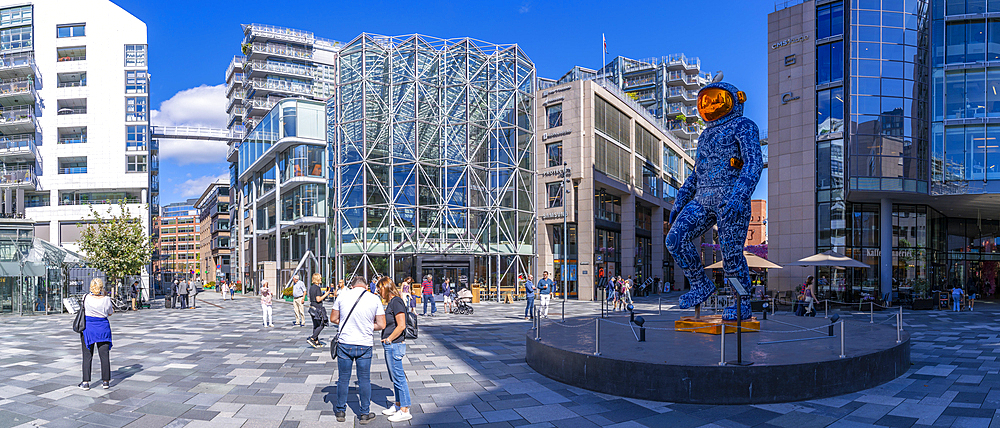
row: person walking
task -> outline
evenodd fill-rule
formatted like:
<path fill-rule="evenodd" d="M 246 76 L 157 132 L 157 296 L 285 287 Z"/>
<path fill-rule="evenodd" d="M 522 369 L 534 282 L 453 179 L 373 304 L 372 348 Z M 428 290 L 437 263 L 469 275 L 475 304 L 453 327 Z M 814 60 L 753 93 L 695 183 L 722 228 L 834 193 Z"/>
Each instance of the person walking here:
<path fill-rule="evenodd" d="M 199 277 L 191 282 L 193 287 L 192 293 L 193 293 L 192 300 L 193 306 L 191 308 L 196 309 L 197 305 L 197 297 L 203 290 L 203 280 Z"/>
<path fill-rule="evenodd" d="M 180 301 L 180 309 L 188 309 L 188 296 L 189 292 L 188 285 L 187 281 L 182 281 L 178 280 L 177 291 Z"/>
<path fill-rule="evenodd" d="M 369 292 L 364 277 L 354 277 L 351 288 L 342 291 L 334 303 L 330 318 L 339 328 L 336 352 L 338 367 L 337 400 L 335 415 L 338 422 L 344 422 L 346 416 L 347 398 L 352 369 L 356 363 L 360 410 L 358 418 L 360 424 L 367 424 L 375 418 L 375 414 L 370 412 L 371 388 L 370 374 L 374 333 L 384 329 L 386 325 L 385 312 L 380 297 Z"/>
<path fill-rule="evenodd" d="M 313 330 L 312 334 L 306 341 L 315 348 L 323 346 L 319 339 L 319 335 L 328 323 L 327 315 L 323 303 L 325 299 L 333 295 L 333 291 L 328 289 L 324 294 L 320 286 L 322 283 L 322 275 L 318 273 L 313 273 L 311 280 L 311 284 L 308 290 L 308 295 L 310 303 L 310 307 L 309 312 L 313 322 Z"/>
<path fill-rule="evenodd" d="M 222 294 L 223 300 L 227 300 L 229 296 L 229 285 L 227 281 L 223 280 L 221 283 L 220 290 Z"/>
<path fill-rule="evenodd" d="M 429 302 L 431 306 L 431 317 L 436 311 L 436 303 L 434 299 L 432 275 L 427 275 L 421 285 L 422 290 L 423 312 L 421 315 L 427 315 L 427 307 Z"/>
<path fill-rule="evenodd" d="M 406 327 L 406 314 L 408 310 L 403 298 L 404 294 L 397 289 L 390 278 L 384 277 L 379 280 L 377 286 L 381 299 L 388 302 L 385 311 L 385 327 L 381 333 L 381 341 L 383 345 L 385 359 L 388 371 L 389 379 L 393 384 L 395 402 L 382 412 L 390 422 L 400 422 L 412 419 L 409 409 L 411 403 L 406 374 L 403 367 L 403 359 L 406 353 L 406 346 L 404 342 L 404 334 Z"/>
<path fill-rule="evenodd" d="M 453 309 L 452 304 L 453 300 L 452 293 L 452 288 L 450 280 L 451 279 L 446 277 L 443 284 L 442 288 L 443 300 L 445 308 L 445 313 L 451 313 Z"/>
<path fill-rule="evenodd" d="M 83 351 L 82 382 L 78 385 L 81 389 L 90 390 L 93 356 L 96 347 L 101 363 L 102 389 L 109 389 L 111 380 L 110 357 L 110 350 L 112 346 L 112 334 L 108 317 L 114 313 L 111 298 L 106 295 L 103 281 L 99 278 L 93 278 L 90 283 L 90 295 L 85 296 L 80 309 L 85 311 L 86 326 L 81 335 L 82 353 Z"/>
<path fill-rule="evenodd" d="M 627 305 L 633 305 L 632 297 L 633 285 L 632 277 L 631 275 L 624 281 L 623 286 L 623 291 L 622 295 L 623 299 L 622 301 L 623 311 L 627 310 Z"/>
<path fill-rule="evenodd" d="M 403 300 L 409 310 L 415 308 L 415 304 L 414 299 L 412 295 L 412 278 L 408 276 L 402 281 L 400 292 L 400 296 Z"/>
<path fill-rule="evenodd" d="M 534 315 L 533 311 L 534 307 L 535 292 L 535 288 L 532 282 L 533 277 L 530 273 L 526 280 L 524 285 L 525 289 L 526 301 L 525 315 L 524 320 L 534 319 Z"/>
<path fill-rule="evenodd" d="M 308 290 L 304 282 L 300 280 L 299 274 L 293 275 L 293 288 L 292 292 L 293 302 L 293 309 L 295 318 L 292 325 L 304 326 L 304 304 L 305 296 Z"/>
<path fill-rule="evenodd" d="M 961 311 L 961 303 L 962 295 L 964 294 L 964 290 L 958 286 L 957 282 L 952 291 L 952 303 L 953 311 Z"/>
<path fill-rule="evenodd" d="M 262 284 L 260 297 L 261 303 L 263 323 L 264 327 L 273 327 L 272 310 L 272 294 L 269 286 L 269 282 L 265 280 Z"/>
<path fill-rule="evenodd" d="M 816 314 L 815 307 L 817 292 L 816 285 L 814 281 L 814 277 L 810 275 L 807 278 L 804 290 L 806 309 L 804 315 L 807 316 L 815 317 Z"/>
<path fill-rule="evenodd" d="M 548 311 L 551 298 L 551 292 L 555 285 L 553 280 L 550 280 L 548 271 L 543 271 L 543 278 L 537 283 L 538 293 L 540 297 L 541 311 L 543 317 L 548 319 Z"/>

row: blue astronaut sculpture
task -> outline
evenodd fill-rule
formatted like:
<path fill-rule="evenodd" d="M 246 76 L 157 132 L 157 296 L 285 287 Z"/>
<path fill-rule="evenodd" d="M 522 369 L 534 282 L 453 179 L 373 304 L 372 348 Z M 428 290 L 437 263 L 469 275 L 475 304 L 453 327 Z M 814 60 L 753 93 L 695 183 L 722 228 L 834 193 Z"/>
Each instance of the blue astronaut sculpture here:
<path fill-rule="evenodd" d="M 715 285 L 707 276 L 698 250 L 692 241 L 717 224 L 726 277 L 735 277 L 745 284 L 750 284 L 748 266 L 743 250 L 751 214 L 750 198 L 760 178 L 763 164 L 758 128 L 753 121 L 743 116 L 745 94 L 732 85 L 721 81 L 722 74 L 718 73 L 713 82 L 700 90 L 698 96 L 698 111 L 707 126 L 699 138 L 695 168 L 678 192 L 669 219 L 671 227 L 666 239 L 667 247 L 691 284 L 691 290 L 678 298 L 680 308 L 688 308 L 703 303 L 715 290 Z M 743 300 L 724 309 L 723 320 L 736 320 L 736 304 L 742 304 L 741 317 L 746 320 L 752 316 L 748 300 Z"/>

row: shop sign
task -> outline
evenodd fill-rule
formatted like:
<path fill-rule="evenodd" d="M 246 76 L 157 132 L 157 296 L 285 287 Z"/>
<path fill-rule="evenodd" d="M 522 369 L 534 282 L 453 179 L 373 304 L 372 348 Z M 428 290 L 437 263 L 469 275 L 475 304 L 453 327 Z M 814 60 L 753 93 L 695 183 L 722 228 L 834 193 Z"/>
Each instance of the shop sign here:
<path fill-rule="evenodd" d="M 787 46 L 796 43 L 805 41 L 809 39 L 809 35 L 805 34 L 786 39 L 772 44 L 771 47 L 772 50 Z"/>

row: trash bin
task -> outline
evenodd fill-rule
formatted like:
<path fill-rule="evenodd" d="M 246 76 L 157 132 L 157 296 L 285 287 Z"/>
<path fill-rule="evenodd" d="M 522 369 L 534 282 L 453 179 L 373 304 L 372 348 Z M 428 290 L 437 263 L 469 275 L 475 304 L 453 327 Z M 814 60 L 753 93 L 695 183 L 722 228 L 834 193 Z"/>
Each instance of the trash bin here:
<path fill-rule="evenodd" d="M 164 308 L 169 309 L 173 308 L 173 298 L 170 296 L 166 296 L 164 302 Z"/>
<path fill-rule="evenodd" d="M 470 287 L 470 291 L 472 292 L 472 303 L 480 303 L 481 287 L 479 284 L 474 284 Z"/>

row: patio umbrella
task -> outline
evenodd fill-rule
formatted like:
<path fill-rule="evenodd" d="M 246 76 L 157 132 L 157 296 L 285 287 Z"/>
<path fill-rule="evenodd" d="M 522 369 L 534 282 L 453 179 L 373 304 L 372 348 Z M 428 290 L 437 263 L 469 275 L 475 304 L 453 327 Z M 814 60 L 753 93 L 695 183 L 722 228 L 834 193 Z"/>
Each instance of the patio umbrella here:
<path fill-rule="evenodd" d="M 806 257 L 794 262 L 786 264 L 786 266 L 817 266 L 821 267 L 868 268 L 868 265 L 841 254 L 833 250 L 830 250 L 825 252 Z"/>
<path fill-rule="evenodd" d="M 747 263 L 750 268 L 778 269 L 782 269 L 782 267 L 763 258 L 748 252 L 744 251 L 744 256 L 746 257 Z M 719 261 L 705 268 L 706 269 L 718 269 L 723 268 L 723 261 Z"/>

